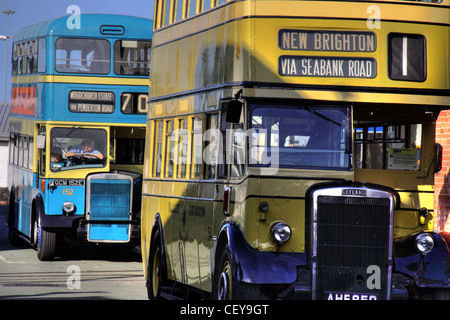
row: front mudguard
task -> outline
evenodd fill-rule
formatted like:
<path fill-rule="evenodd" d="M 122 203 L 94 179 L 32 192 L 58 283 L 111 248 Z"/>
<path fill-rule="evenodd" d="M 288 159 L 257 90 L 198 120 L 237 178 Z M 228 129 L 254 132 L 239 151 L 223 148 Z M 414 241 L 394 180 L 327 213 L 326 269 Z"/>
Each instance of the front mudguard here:
<path fill-rule="evenodd" d="M 72 228 L 74 220 L 80 218 L 80 216 L 69 216 L 63 215 L 62 210 L 60 215 L 50 215 L 46 214 L 44 203 L 44 199 L 40 193 L 35 195 L 33 201 L 33 205 L 37 214 L 39 214 L 39 221 L 41 226 L 51 228 Z"/>
<path fill-rule="evenodd" d="M 417 287 L 422 288 L 445 288 L 450 289 L 450 233 L 446 232 L 436 233 L 431 233 L 435 241 L 435 245 L 432 251 L 425 255 L 420 254 L 416 249 L 414 241 L 418 233 L 417 233 L 395 242 L 395 251 L 394 256 L 395 270 L 413 278 Z"/>
<path fill-rule="evenodd" d="M 236 266 L 234 275 L 237 280 L 247 283 L 254 284 L 289 284 L 297 281 L 297 266 L 306 266 L 307 262 L 305 253 L 287 253 L 283 252 L 279 253 L 271 252 L 259 251 L 249 245 L 246 240 L 242 232 L 237 225 L 230 223 L 225 223 L 220 230 L 215 256 L 216 265 L 222 254 L 224 248 L 228 247 L 231 253 L 233 261 Z"/>

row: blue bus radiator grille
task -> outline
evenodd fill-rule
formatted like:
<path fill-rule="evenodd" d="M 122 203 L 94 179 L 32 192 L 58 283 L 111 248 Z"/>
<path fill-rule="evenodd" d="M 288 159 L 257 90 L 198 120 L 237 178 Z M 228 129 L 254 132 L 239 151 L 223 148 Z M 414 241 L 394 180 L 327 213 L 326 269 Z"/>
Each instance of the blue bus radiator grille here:
<path fill-rule="evenodd" d="M 129 220 L 130 208 L 130 195 L 131 185 L 130 181 L 126 180 L 91 179 L 90 202 L 90 219 L 95 220 Z"/>
<path fill-rule="evenodd" d="M 130 220 L 130 212 L 131 182 L 127 180 L 97 179 L 92 179 L 90 183 L 90 214 L 89 218 L 91 221 L 89 228 L 89 240 L 94 241 L 130 241 L 129 233 L 130 227 L 129 223 L 116 223 L 121 220 L 125 222 Z M 95 223 L 95 221 L 102 221 L 102 223 Z M 111 220 L 111 224 L 106 222 Z"/>
<path fill-rule="evenodd" d="M 347 197 L 319 196 L 317 202 L 317 287 L 319 299 L 327 299 L 327 292 L 374 293 L 380 298 L 384 298 L 387 281 L 386 269 L 388 261 L 389 249 L 390 202 L 388 198 L 367 198 Z M 367 279 L 367 267 L 373 265 L 378 266 L 381 270 L 381 277 L 382 289 L 377 292 L 370 291 L 364 283 Z"/>

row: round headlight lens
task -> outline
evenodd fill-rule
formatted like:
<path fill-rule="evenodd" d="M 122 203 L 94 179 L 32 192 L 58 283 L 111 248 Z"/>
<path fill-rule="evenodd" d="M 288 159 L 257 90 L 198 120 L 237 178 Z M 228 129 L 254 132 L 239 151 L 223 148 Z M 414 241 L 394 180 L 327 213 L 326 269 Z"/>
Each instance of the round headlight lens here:
<path fill-rule="evenodd" d="M 283 223 L 276 223 L 272 229 L 272 233 L 274 238 L 279 245 L 283 244 L 289 240 L 291 236 L 291 229 L 287 224 Z"/>
<path fill-rule="evenodd" d="M 72 202 L 68 201 L 66 201 L 65 203 L 64 201 L 63 207 L 63 211 L 68 214 L 73 212 L 74 208 L 74 204 Z"/>
<path fill-rule="evenodd" d="M 422 233 L 417 236 L 415 240 L 416 246 L 419 251 L 420 252 L 424 255 L 428 254 L 433 248 L 434 246 L 434 241 L 433 237 L 429 234 L 425 233 Z"/>

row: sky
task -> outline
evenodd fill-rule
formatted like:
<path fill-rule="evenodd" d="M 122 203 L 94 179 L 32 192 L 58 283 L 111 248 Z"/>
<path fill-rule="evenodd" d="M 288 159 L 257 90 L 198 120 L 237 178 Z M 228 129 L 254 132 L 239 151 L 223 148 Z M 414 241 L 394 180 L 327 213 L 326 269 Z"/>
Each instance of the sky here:
<path fill-rule="evenodd" d="M 2 10 L 12 10 L 16 12 L 9 15 L 8 28 L 8 36 L 13 36 L 22 27 L 55 18 L 67 15 L 73 12 L 67 9 L 73 5 L 78 6 L 81 13 L 105 13 L 131 15 L 151 19 L 153 19 L 154 0 L 0 0 L 0 35 L 6 35 L 7 27 L 7 15 L 1 13 Z M 5 40 L 0 40 L 0 103 L 4 102 L 5 53 Z M 6 102 L 10 102 L 11 88 L 10 84 L 11 66 L 11 45 L 14 39 L 8 39 L 6 94 Z"/>

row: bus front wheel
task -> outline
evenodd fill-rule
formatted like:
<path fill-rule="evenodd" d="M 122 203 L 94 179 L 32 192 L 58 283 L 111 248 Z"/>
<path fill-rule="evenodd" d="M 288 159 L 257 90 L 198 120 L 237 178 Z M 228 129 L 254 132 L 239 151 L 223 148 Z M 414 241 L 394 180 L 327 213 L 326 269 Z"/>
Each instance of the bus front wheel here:
<path fill-rule="evenodd" d="M 235 300 L 240 299 L 240 285 L 239 281 L 235 278 L 234 273 L 234 263 L 230 249 L 226 246 L 222 252 L 218 265 L 215 270 L 212 294 L 212 298 L 215 300 Z"/>
<path fill-rule="evenodd" d="M 215 298 L 218 300 L 231 300 L 233 296 L 232 291 L 234 287 L 233 280 L 231 262 L 229 255 L 225 252 L 222 259 L 219 271 L 216 276 L 217 276 L 215 292 Z"/>
<path fill-rule="evenodd" d="M 37 256 L 40 261 L 46 261 L 53 260 L 55 256 L 56 248 L 56 234 L 41 226 L 38 219 L 36 224 L 35 222 L 36 242 Z"/>
<path fill-rule="evenodd" d="M 212 299 L 217 300 L 256 300 L 260 299 L 260 287 L 256 284 L 249 284 L 238 280 L 235 275 L 236 273 L 235 266 L 230 249 L 227 246 L 223 251 L 218 265 L 215 270 L 212 292 Z"/>

